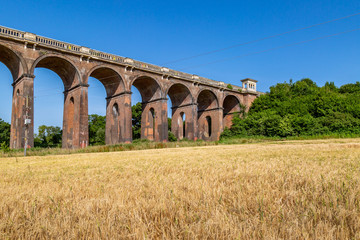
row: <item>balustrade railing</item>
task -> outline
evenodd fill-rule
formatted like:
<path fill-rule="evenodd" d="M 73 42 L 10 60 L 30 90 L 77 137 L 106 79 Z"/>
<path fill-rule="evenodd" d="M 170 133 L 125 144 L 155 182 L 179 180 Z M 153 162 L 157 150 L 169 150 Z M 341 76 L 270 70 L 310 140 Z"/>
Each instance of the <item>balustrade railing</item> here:
<path fill-rule="evenodd" d="M 52 46 L 58 48 L 68 49 L 72 47 L 71 46 L 59 41 L 54 40 L 50 39 L 44 37 L 36 36 L 36 42 L 39 43 L 46 45 Z"/>
<path fill-rule="evenodd" d="M 24 34 L 23 32 L 16 30 L 11 29 L 4 27 L 0 26 L 0 34 L 18 38 L 23 38 Z"/>

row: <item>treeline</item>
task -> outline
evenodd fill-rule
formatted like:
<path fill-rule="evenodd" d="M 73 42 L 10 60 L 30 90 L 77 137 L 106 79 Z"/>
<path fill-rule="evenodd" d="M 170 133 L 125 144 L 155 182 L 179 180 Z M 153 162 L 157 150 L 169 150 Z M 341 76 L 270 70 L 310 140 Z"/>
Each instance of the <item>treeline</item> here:
<path fill-rule="evenodd" d="M 360 135 L 360 83 L 348 84 L 342 86 L 338 88 L 332 82 L 328 82 L 322 87 L 317 86 L 311 79 L 306 78 L 296 82 L 282 83 L 277 84 L 271 87 L 269 93 L 262 95 L 254 101 L 248 113 L 240 117 L 234 117 L 232 127 L 223 132 L 222 137 L 264 136 L 271 137 L 305 136 L 324 135 Z"/>
<path fill-rule="evenodd" d="M 41 148 L 48 148 L 61 147 L 62 143 L 62 130 L 60 127 L 41 125 L 38 130 L 38 134 L 34 134 L 34 146 Z M 88 119 L 89 127 L 89 145 L 105 145 L 105 132 L 106 118 L 107 117 L 95 114 L 91 114 Z M 141 137 L 141 122 L 142 108 L 141 103 L 136 103 L 138 104 L 132 106 L 132 126 L 133 140 L 140 139 Z M 0 140 L 1 148 L 4 149 L 9 147 L 10 139 L 10 131 L 11 125 L 0 119 Z M 175 141 L 177 140 L 174 135 L 170 131 L 171 124 L 171 120 L 172 119 L 168 118 L 169 128 L 169 141 Z"/>

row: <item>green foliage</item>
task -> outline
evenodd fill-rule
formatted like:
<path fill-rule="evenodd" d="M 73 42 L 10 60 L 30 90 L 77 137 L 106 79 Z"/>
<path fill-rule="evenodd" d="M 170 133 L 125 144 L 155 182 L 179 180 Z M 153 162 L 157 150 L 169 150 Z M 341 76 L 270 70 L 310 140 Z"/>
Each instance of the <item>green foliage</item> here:
<path fill-rule="evenodd" d="M 139 101 L 137 104 L 132 106 L 132 131 L 133 139 L 140 139 L 141 137 L 141 121 L 142 109 L 142 105 Z"/>
<path fill-rule="evenodd" d="M 0 145 L 0 148 L 3 153 L 7 153 L 10 152 L 10 148 L 8 144 L 6 142 L 2 142 Z"/>
<path fill-rule="evenodd" d="M 105 143 L 105 134 L 106 118 L 105 116 L 101 116 L 96 114 L 92 114 L 90 115 L 89 116 L 89 144 L 92 145 L 104 145 Z"/>
<path fill-rule="evenodd" d="M 62 131 L 60 127 L 49 126 L 41 125 L 38 130 L 38 134 L 35 134 L 34 141 L 34 146 L 37 147 L 47 148 L 48 147 L 61 147 L 62 137 Z"/>
<path fill-rule="evenodd" d="M 172 131 L 171 130 L 172 119 L 170 118 L 168 118 L 168 131 Z"/>
<path fill-rule="evenodd" d="M 151 141 L 147 139 L 139 139 L 141 138 L 133 140 L 132 144 L 139 144 L 146 143 L 150 143 Z"/>
<path fill-rule="evenodd" d="M 352 84 L 347 84 L 337 88 L 333 82 L 327 82 L 323 87 L 319 87 L 310 79 L 303 79 L 294 83 L 292 81 L 278 84 L 274 86 L 270 87 L 270 92 L 261 96 L 255 100 L 245 118 L 234 117 L 232 127 L 223 131 L 222 138 L 231 137 L 259 136 L 272 137 L 280 137 L 303 136 L 325 135 L 344 134 L 349 135 L 360 134 L 360 83 Z"/>
<path fill-rule="evenodd" d="M 4 145 L 9 146 L 10 142 L 10 135 L 11 125 L 8 123 L 4 121 L 0 118 L 0 141 L 1 147 L 4 142 Z"/>
<path fill-rule="evenodd" d="M 173 142 L 177 141 L 177 139 L 173 133 L 169 130 L 168 131 L 168 140 L 169 142 Z"/>
<path fill-rule="evenodd" d="M 240 109 L 239 114 L 234 114 L 234 117 L 239 116 L 239 115 L 243 118 L 245 118 L 247 114 L 246 109 L 246 105 L 240 103 L 239 105 Z"/>
<path fill-rule="evenodd" d="M 360 83 L 358 82 L 354 83 L 356 84 L 347 84 L 340 87 L 339 90 L 340 93 L 359 93 L 360 91 Z"/>
<path fill-rule="evenodd" d="M 233 87 L 230 83 L 229 85 L 228 83 L 227 88 L 232 90 L 233 88 Z"/>

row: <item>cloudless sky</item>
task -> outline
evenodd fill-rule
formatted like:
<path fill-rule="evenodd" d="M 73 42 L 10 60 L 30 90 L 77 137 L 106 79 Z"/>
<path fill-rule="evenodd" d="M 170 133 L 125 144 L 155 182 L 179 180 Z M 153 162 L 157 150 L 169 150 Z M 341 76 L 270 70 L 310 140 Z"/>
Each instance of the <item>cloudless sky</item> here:
<path fill-rule="evenodd" d="M 258 80 L 258 90 L 265 92 L 275 83 L 309 77 L 321 86 L 327 81 L 335 82 L 337 86 L 360 81 L 360 30 L 328 38 L 257 54 L 252 53 L 350 30 L 360 28 L 360 15 L 294 33 L 188 60 L 170 63 L 169 62 L 218 49 L 342 17 L 360 12 L 360 0 L 268 0 L 202 1 L 177 0 L 169 1 L 141 1 L 137 0 L 127 1 L 52 1 L 48 0 L 28 1 L 2 1 L 0 9 L 0 25 L 99 50 L 174 69 L 233 84 L 240 85 L 240 80 L 248 77 Z M 35 69 L 35 128 L 42 124 L 62 126 L 63 102 L 63 86 L 59 77 L 48 69 Z M 0 117 L 10 123 L 11 116 L 12 80 L 9 70 L 0 62 Z M 105 90 L 99 81 L 90 78 L 89 97 L 89 113 L 105 114 Z M 140 101 L 140 96 L 134 88 L 133 104 Z M 208 64 L 226 58 L 232 58 L 231 60 Z"/>

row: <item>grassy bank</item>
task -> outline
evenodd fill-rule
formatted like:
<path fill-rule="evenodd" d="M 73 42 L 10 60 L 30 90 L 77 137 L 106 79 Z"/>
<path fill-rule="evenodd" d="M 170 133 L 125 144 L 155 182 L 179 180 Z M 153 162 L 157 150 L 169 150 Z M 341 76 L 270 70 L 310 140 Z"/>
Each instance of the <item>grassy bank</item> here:
<path fill-rule="evenodd" d="M 235 137 L 233 138 L 223 138 L 218 141 L 201 141 L 203 140 L 193 141 L 184 140 L 182 141 L 161 143 L 144 140 L 136 140 L 130 144 L 109 145 L 103 146 L 91 146 L 81 149 L 72 149 L 50 148 L 32 148 L 27 150 L 27 156 L 61 155 L 66 154 L 86 153 L 107 152 L 127 151 L 151 149 L 170 148 L 206 146 L 237 144 L 244 144 L 265 142 L 270 143 L 282 142 L 292 140 L 305 140 L 328 139 L 360 138 L 360 135 L 338 134 L 334 134 L 330 135 L 324 135 L 304 136 L 281 138 L 277 137 L 252 136 L 239 138 Z M 0 157 L 23 157 L 23 149 L 12 150 L 8 149 L 5 151 L 0 151 Z"/>

